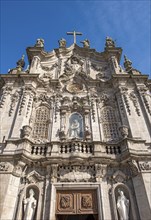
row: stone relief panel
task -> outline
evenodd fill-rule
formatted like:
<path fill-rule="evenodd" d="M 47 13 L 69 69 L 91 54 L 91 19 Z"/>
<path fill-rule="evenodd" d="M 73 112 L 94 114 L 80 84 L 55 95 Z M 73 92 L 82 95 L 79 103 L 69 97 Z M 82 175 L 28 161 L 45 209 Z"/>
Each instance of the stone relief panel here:
<path fill-rule="evenodd" d="M 99 61 L 99 63 L 91 62 L 90 69 L 90 77 L 95 80 L 99 80 L 100 81 L 105 82 L 109 80 L 111 78 L 109 65 L 105 63 L 102 63 L 101 66 Z"/>
<path fill-rule="evenodd" d="M 93 214 L 97 213 L 97 203 L 95 202 L 97 198 L 96 197 L 96 192 L 94 191 L 89 190 L 89 192 L 86 191 L 86 192 L 83 191 L 78 193 L 77 196 L 77 200 L 79 201 L 78 205 L 78 209 L 77 211 L 79 214 L 84 213 L 82 214 L 86 213 L 84 214 L 93 213 Z"/>
<path fill-rule="evenodd" d="M 13 165 L 11 163 L 5 162 L 0 162 L 0 172 L 3 172 L 1 173 L 6 172 L 11 172 L 13 169 Z"/>
<path fill-rule="evenodd" d="M 81 165 L 80 166 L 76 165 L 72 166 L 68 165 L 69 166 L 59 166 L 58 169 L 58 181 L 63 182 L 94 182 L 95 180 L 95 166 Z"/>
<path fill-rule="evenodd" d="M 66 191 L 62 192 L 58 192 L 57 195 L 56 213 L 56 214 L 60 213 L 59 214 L 63 213 L 61 214 L 72 214 L 76 213 L 76 199 L 74 193 L 67 191 L 69 192 L 65 192 Z"/>
<path fill-rule="evenodd" d="M 139 162 L 139 167 L 141 171 L 150 171 L 151 169 L 151 162 L 150 161 L 147 161 L 143 162 Z"/>

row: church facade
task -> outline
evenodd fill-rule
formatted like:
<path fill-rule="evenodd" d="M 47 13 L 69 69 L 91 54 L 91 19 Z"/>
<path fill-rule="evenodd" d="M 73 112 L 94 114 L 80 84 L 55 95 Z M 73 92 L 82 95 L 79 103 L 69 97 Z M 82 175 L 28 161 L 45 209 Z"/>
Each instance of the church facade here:
<path fill-rule="evenodd" d="M 44 39 L 38 39 L 35 45 L 26 49 L 29 63 L 28 69 L 24 70 L 24 55 L 17 63 L 16 68 L 9 70 L 8 74 L 1 75 L 0 84 L 0 112 L 1 116 L 0 137 L 0 214 L 2 220 L 134 220 L 149 220 L 151 215 L 151 83 L 148 76 L 133 68 L 132 62 L 124 55 L 124 69 L 120 65 L 122 51 L 111 38 L 107 37 L 103 53 L 90 48 L 90 43 L 87 39 L 83 41 L 83 47 L 79 47 L 74 40 L 74 45 L 67 47 L 65 38 L 59 41 L 59 47 L 51 52 L 44 51 Z"/>

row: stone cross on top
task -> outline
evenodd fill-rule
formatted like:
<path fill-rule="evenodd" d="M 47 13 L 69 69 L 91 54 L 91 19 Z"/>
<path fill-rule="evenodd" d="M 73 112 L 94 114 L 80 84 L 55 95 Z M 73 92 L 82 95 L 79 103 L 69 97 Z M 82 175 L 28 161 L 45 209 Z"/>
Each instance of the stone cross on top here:
<path fill-rule="evenodd" d="M 72 32 L 67 32 L 67 35 L 73 35 L 74 39 L 74 44 L 76 44 L 76 35 L 83 35 L 81 34 L 83 33 L 74 31 Z"/>

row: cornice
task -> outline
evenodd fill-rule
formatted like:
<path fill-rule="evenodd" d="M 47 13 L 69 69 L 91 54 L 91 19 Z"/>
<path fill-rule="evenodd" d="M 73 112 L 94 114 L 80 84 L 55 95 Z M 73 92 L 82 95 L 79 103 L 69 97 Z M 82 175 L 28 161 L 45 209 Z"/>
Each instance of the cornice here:
<path fill-rule="evenodd" d="M 61 56 L 65 56 L 69 53 L 71 52 L 80 54 L 82 56 L 89 58 L 94 59 L 94 58 L 99 61 L 102 60 L 106 61 L 107 60 L 112 56 L 115 56 L 119 64 L 122 52 L 122 48 L 117 47 L 108 49 L 105 49 L 105 51 L 101 52 L 96 51 L 95 49 L 87 48 L 82 48 L 75 44 L 72 44 L 70 47 L 66 48 L 58 48 L 53 50 L 49 52 L 44 51 L 44 49 L 43 48 L 31 47 L 27 47 L 27 49 L 26 49 L 29 62 L 30 64 L 33 57 L 34 56 L 38 56 L 41 60 L 42 61 L 46 59 L 51 59 L 58 58 Z"/>

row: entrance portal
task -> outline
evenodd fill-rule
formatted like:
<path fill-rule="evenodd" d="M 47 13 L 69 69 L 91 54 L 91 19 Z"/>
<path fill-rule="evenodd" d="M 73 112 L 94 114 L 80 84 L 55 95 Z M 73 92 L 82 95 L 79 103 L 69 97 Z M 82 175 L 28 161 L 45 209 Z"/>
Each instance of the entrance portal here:
<path fill-rule="evenodd" d="M 98 220 L 98 212 L 97 201 L 96 190 L 68 190 L 70 191 L 63 190 L 59 190 L 58 192 L 57 190 L 56 209 L 56 214 L 57 220 Z"/>
<path fill-rule="evenodd" d="M 89 214 L 91 215 L 63 215 L 57 216 L 57 220 L 97 220 L 98 219 L 96 215 L 95 215 Z"/>

